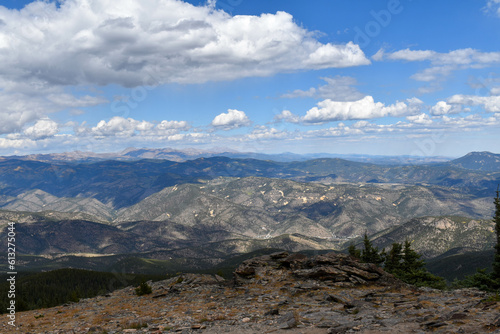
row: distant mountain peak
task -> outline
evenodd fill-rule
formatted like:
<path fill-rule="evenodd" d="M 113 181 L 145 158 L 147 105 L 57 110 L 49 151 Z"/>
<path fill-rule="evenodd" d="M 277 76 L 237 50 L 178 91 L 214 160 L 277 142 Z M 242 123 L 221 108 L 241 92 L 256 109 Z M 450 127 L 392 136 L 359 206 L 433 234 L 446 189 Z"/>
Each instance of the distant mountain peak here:
<path fill-rule="evenodd" d="M 500 171 L 500 154 L 496 154 L 491 152 L 485 151 L 480 152 L 471 152 L 464 156 L 460 158 L 451 161 L 450 165 L 461 168 L 474 170 L 485 171 Z"/>
<path fill-rule="evenodd" d="M 482 156 L 486 156 L 490 157 L 495 156 L 500 156 L 500 155 L 498 155 L 488 151 L 474 151 L 465 155 L 464 157 Z"/>

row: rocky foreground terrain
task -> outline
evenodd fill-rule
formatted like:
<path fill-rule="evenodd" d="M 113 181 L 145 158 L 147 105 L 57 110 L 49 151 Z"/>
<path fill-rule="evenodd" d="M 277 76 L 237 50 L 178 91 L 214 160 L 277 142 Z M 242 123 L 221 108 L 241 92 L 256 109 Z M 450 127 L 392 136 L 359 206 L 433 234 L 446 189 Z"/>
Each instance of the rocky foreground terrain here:
<path fill-rule="evenodd" d="M 417 288 L 404 284 L 374 265 L 359 263 L 348 255 L 332 253 L 310 257 L 300 254 L 290 254 L 283 252 L 247 260 L 236 269 L 233 280 L 225 280 L 219 276 L 186 274 L 162 281 L 151 283 L 153 293 L 138 297 L 133 286 L 107 295 L 53 308 L 17 313 L 17 331 L 9 328 L 6 321 L 0 327 L 1 333 L 235 333 L 428 333 L 500 333 L 500 304 L 491 295 L 471 289 L 442 292 L 426 288 Z"/>

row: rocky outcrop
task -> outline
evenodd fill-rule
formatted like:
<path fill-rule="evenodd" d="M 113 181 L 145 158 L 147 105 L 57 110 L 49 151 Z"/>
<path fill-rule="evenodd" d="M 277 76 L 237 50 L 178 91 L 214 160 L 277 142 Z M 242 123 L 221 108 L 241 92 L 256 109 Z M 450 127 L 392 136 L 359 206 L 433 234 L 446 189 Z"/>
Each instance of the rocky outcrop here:
<path fill-rule="evenodd" d="M 313 334 L 346 333 L 500 333 L 500 304 L 495 296 L 471 289 L 444 292 L 427 288 L 417 288 L 402 283 L 375 266 L 360 263 L 346 255 L 333 253 L 308 257 L 301 254 L 290 254 L 283 252 L 255 258 L 244 262 L 236 269 L 233 280 L 228 282 L 216 275 L 185 274 L 159 282 L 150 283 L 153 293 L 138 297 L 133 286 L 104 296 L 88 299 L 75 303 L 48 309 L 17 313 L 16 320 L 18 327 L 16 331 L 4 324 L 0 324 L 0 333 L 48 333 L 52 334 L 115 333 L 205 333 L 209 334 L 232 333 L 243 334 L 266 333 L 296 333 Z"/>
<path fill-rule="evenodd" d="M 373 264 L 363 263 L 348 255 L 334 252 L 321 255 L 317 255 L 309 258 L 303 254 L 297 253 L 291 255 L 287 252 L 281 252 L 268 255 L 266 255 L 244 261 L 234 272 L 234 280 L 239 284 L 249 283 L 255 281 L 313 280 L 324 286 L 351 287 L 361 284 L 397 285 L 401 283 L 390 274 Z"/>

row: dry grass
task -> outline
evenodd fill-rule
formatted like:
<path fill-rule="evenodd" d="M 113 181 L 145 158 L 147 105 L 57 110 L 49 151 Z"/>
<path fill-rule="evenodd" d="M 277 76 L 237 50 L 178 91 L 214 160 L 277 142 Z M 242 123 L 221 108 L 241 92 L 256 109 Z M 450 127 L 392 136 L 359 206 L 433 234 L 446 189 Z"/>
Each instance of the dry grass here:
<path fill-rule="evenodd" d="M 423 300 L 419 302 L 423 307 L 428 308 L 442 307 L 442 305 L 437 304 L 433 302 L 425 300 Z"/>

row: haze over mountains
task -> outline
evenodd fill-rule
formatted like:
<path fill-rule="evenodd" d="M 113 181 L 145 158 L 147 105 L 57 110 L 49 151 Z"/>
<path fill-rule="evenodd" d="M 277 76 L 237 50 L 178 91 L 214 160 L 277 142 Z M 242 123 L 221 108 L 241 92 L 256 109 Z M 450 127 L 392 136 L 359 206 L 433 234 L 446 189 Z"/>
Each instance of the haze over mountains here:
<path fill-rule="evenodd" d="M 444 161 L 439 158 L 432 163 L 410 164 L 406 162 L 395 164 L 396 158 L 364 158 L 378 161 L 372 163 L 325 157 L 310 160 L 278 161 L 249 158 L 241 153 L 239 158 L 223 156 L 198 157 L 196 151 L 175 152 L 176 161 L 157 158 L 173 152 L 145 149 L 122 152 L 122 157 L 105 160 L 98 154 L 82 156 L 66 154 L 56 154 L 48 156 L 4 157 L 0 160 L 0 225 L 3 229 L 8 221 L 17 221 L 19 253 L 34 256 L 26 259 L 26 267 L 70 264 L 93 269 L 103 269 L 134 256 L 142 267 L 145 259 L 160 261 L 161 268 L 204 268 L 222 263 L 230 257 L 263 248 L 276 248 L 294 251 L 309 249 L 343 249 L 366 232 L 374 237 L 377 245 L 385 247 L 408 238 L 415 241 L 416 249 L 430 259 L 455 249 L 460 253 L 488 250 L 493 244 L 493 198 L 500 179 L 500 155 L 487 152 L 474 152 L 458 159 Z"/>
<path fill-rule="evenodd" d="M 10 156 L 9 158 L 28 160 L 45 161 L 49 162 L 54 161 L 73 161 L 88 162 L 104 160 L 124 160 L 126 161 L 144 159 L 161 159 L 179 162 L 201 158 L 206 158 L 220 156 L 231 158 L 250 158 L 262 160 L 270 160 L 282 162 L 301 161 L 322 158 L 340 158 L 352 161 L 369 162 L 381 164 L 418 164 L 436 162 L 447 162 L 453 158 L 436 156 L 381 156 L 354 154 L 350 155 L 344 154 L 315 153 L 299 154 L 289 152 L 277 154 L 270 154 L 250 152 L 239 152 L 234 150 L 222 148 L 217 148 L 210 150 L 203 150 L 191 148 L 185 149 L 161 148 L 135 148 L 131 147 L 119 152 L 109 153 L 84 152 L 80 151 L 46 154 L 34 154 L 23 156 Z"/>

